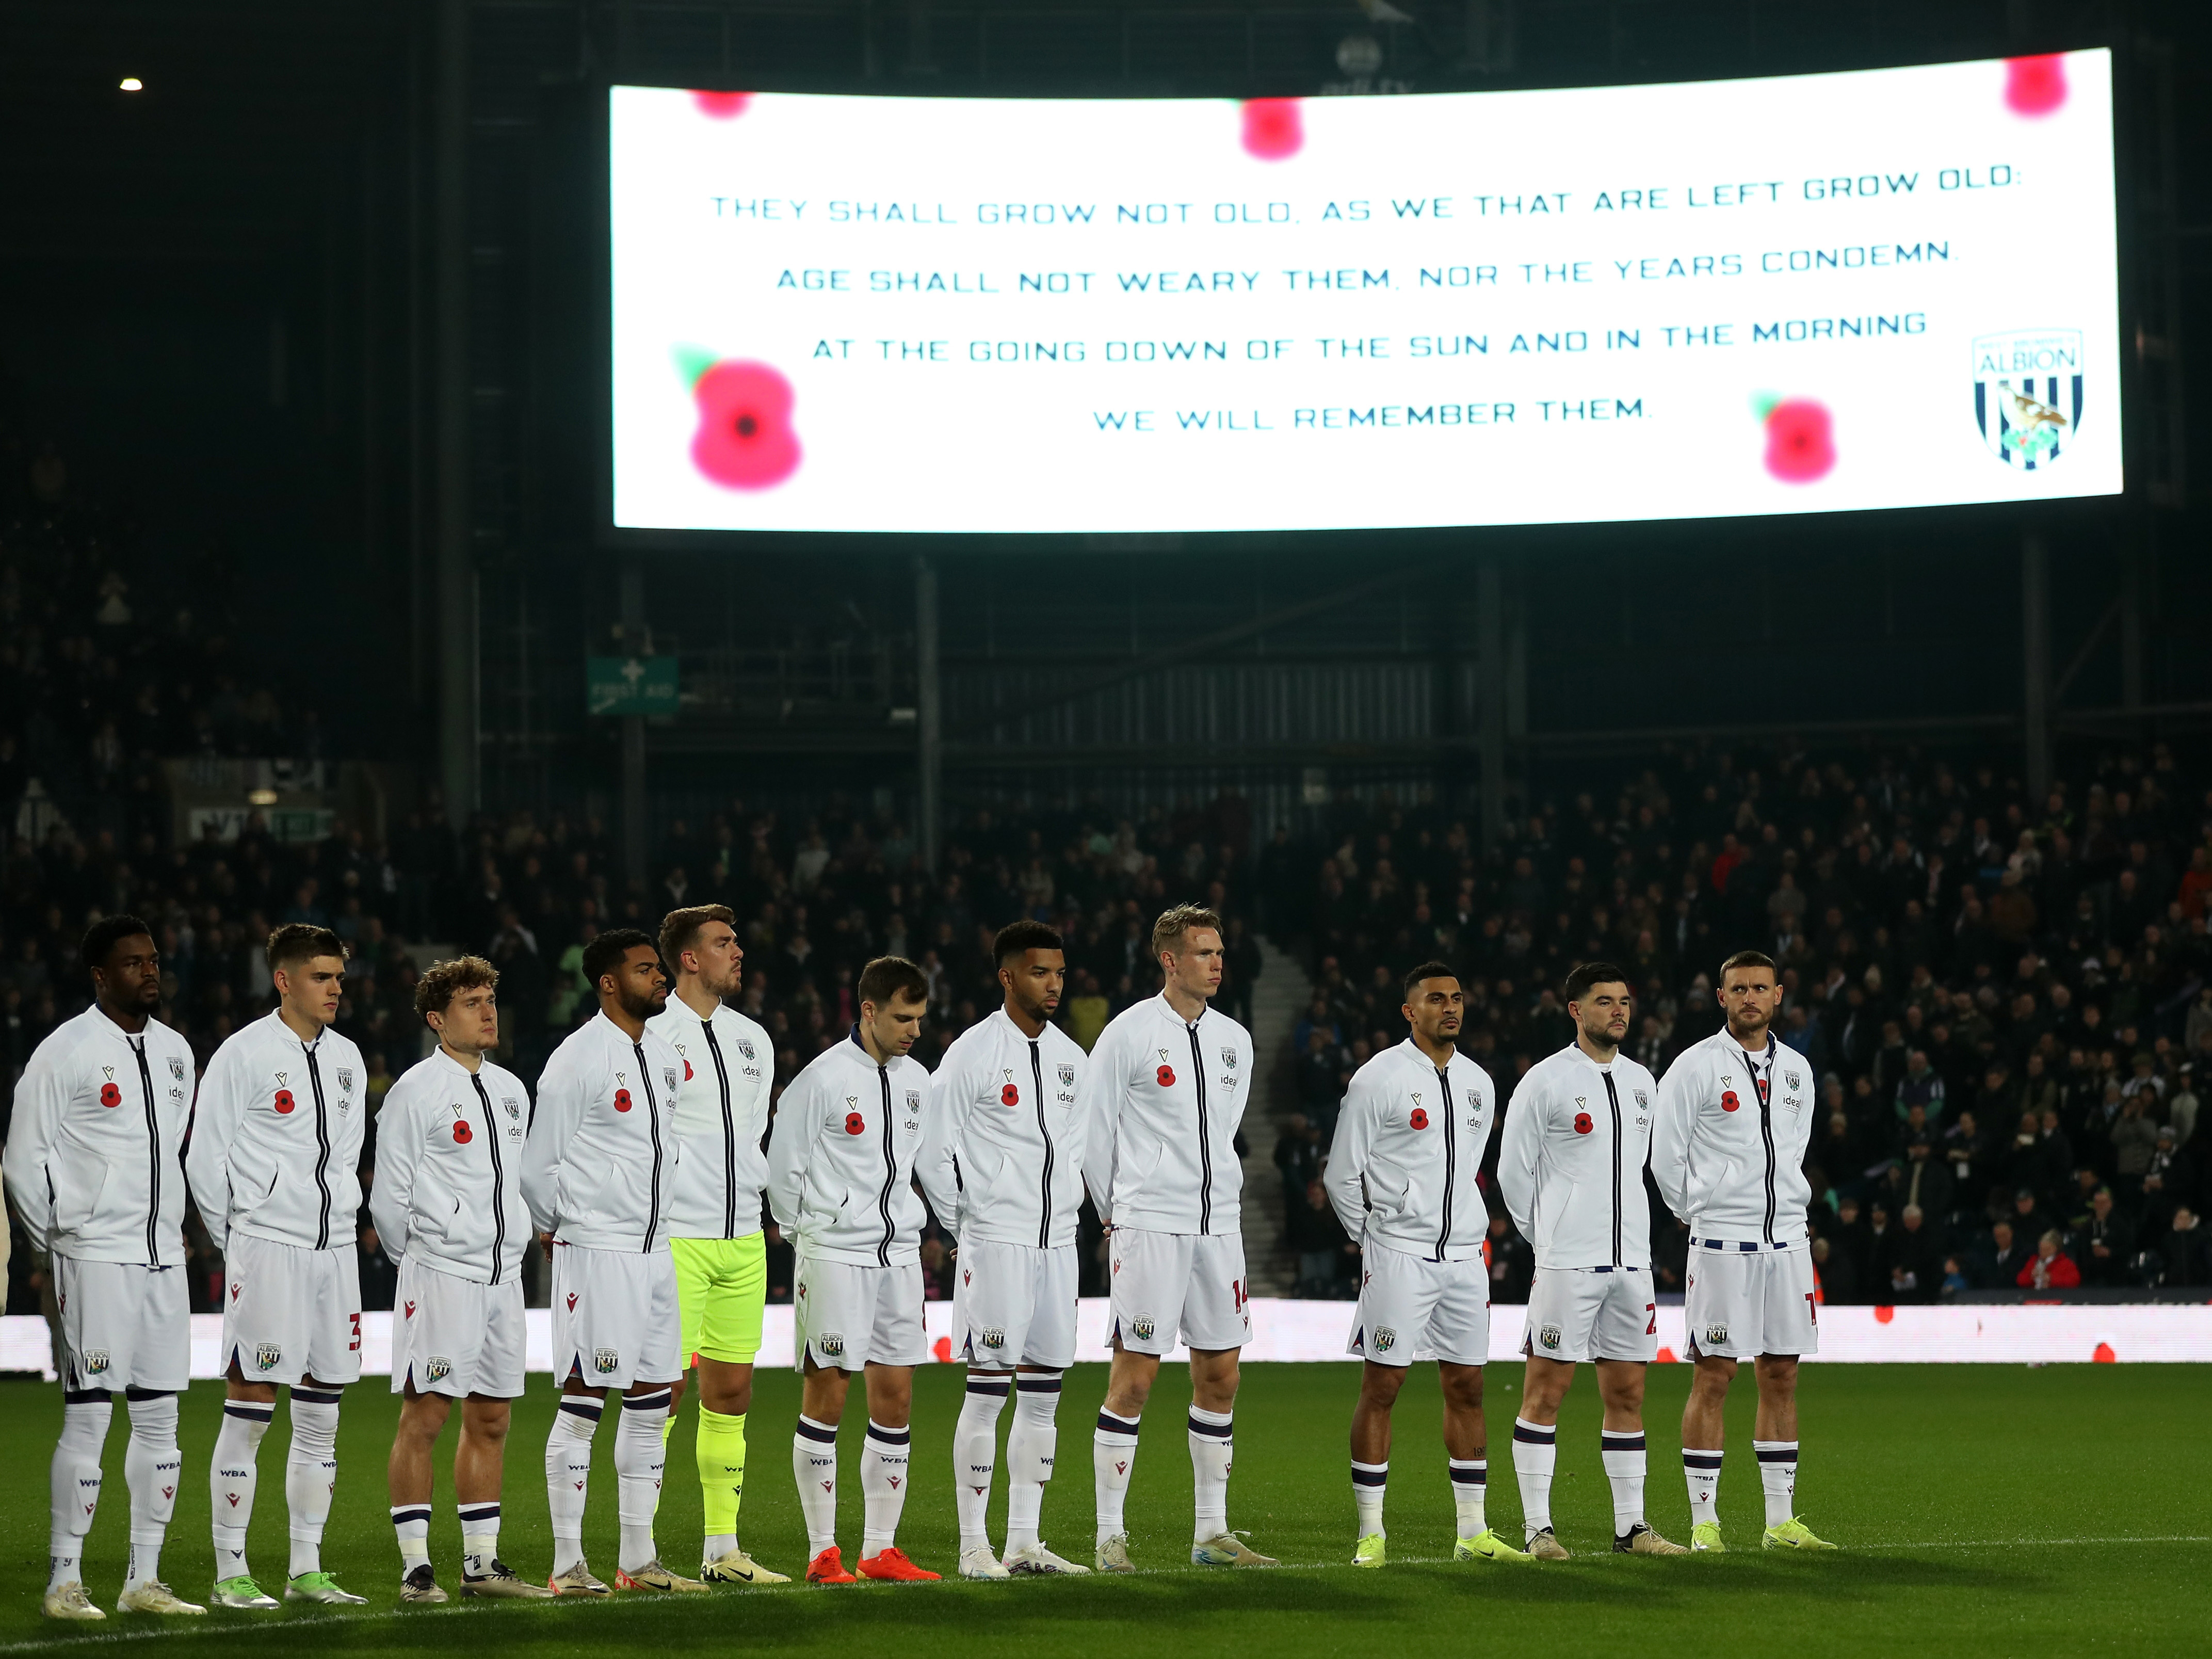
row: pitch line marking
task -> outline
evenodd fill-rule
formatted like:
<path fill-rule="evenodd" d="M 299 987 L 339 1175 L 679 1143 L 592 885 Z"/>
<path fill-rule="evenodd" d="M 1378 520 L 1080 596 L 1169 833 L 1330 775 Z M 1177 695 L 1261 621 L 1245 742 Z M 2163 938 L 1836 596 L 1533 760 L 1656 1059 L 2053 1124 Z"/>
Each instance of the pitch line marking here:
<path fill-rule="evenodd" d="M 1951 1540 L 1844 1547 L 1848 1553 L 1864 1554 L 1893 1553 L 1916 1550 L 2013 1548 L 2034 1545 L 2081 1547 L 2212 1543 L 2212 1534 L 2161 1534 L 2060 1538 L 2031 1537 L 1970 1540 Z M 178 1623 L 96 1633 L 59 1635 L 51 1638 L 0 1644 L 0 1654 L 40 1652 L 95 1644 L 112 1644 L 149 1640 L 241 1634 L 254 1628 L 251 1625 Z M 344 1614 L 319 1619 L 292 1618 L 283 1623 L 286 1630 L 297 1631 L 322 1625 L 349 1625 L 380 1620 L 416 1620 L 466 1613 L 485 1617 L 485 1612 L 463 1604 L 443 1608 L 395 1607 L 362 1614 Z M 1334 1560 L 1324 1562 L 1285 1562 L 1284 1568 L 1303 1571 L 1352 1569 L 1349 1561 Z M 1401 1556 L 1393 1565 L 1455 1565 L 1451 1557 Z M 577 1606 L 609 1607 L 646 1604 L 593 1598 Z M 1180 1569 L 1139 1568 L 1133 1577 L 1164 1577 Z M 1607 1553 L 1591 1551 L 1575 1559 L 1602 1559 Z"/>

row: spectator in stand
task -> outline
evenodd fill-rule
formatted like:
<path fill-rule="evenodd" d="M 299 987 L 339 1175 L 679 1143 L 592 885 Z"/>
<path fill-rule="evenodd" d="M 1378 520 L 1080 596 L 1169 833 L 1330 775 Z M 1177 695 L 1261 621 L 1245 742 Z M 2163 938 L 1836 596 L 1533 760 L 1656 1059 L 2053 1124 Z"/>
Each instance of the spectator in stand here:
<path fill-rule="evenodd" d="M 1929 1303 L 1937 1299 L 1942 1279 L 1942 1262 L 1935 1237 L 1927 1227 L 1925 1214 L 1917 1204 L 1904 1207 L 1897 1227 L 1885 1233 L 1881 1259 L 1893 1303 Z"/>
<path fill-rule="evenodd" d="M 1289 1231 L 1298 1263 L 1298 1277 L 1294 1296 L 1328 1299 L 1343 1297 L 1357 1278 L 1358 1247 L 1349 1239 L 1328 1201 L 1323 1184 L 1316 1178 L 1308 1184 L 1302 1202 L 1291 1211 Z"/>
<path fill-rule="evenodd" d="M 1501 1206 L 1491 1212 L 1486 1243 L 1486 1250 L 1492 1304 L 1525 1305 L 1533 1279 L 1533 1255 Z"/>
<path fill-rule="evenodd" d="M 1863 1299 L 1870 1293 L 1874 1283 L 1875 1259 L 1877 1240 L 1869 1218 L 1863 1212 L 1861 1199 L 1856 1194 L 1847 1192 L 1838 1195 L 1833 1255 L 1838 1259 L 1846 1278 Z"/>
<path fill-rule="evenodd" d="M 1984 1289 L 2011 1288 L 2033 1250 L 2019 1238 L 2010 1221 L 2001 1219 L 1993 1224 L 1981 1246 L 1968 1258 L 1969 1274 L 1974 1287 Z"/>
<path fill-rule="evenodd" d="M 2118 1209 L 2111 1188 L 2100 1186 L 2092 1198 L 2089 1214 L 2074 1239 L 2074 1250 L 2082 1282 L 2093 1285 L 2116 1289 L 2136 1282 L 2132 1262 L 2135 1233 L 2127 1216 Z"/>
<path fill-rule="evenodd" d="M 2172 1124 L 2159 1125 L 2154 1151 L 2141 1182 L 2142 1200 L 2139 1208 L 2144 1233 L 2164 1231 L 2169 1224 L 2177 1205 L 2191 1189 L 2191 1167 L 2187 1155 L 2179 1150 L 2177 1133 Z"/>
<path fill-rule="evenodd" d="M 1310 1184 L 1321 1177 L 1323 1157 L 1320 1139 L 1304 1114 L 1291 1114 L 1273 1148 L 1273 1159 L 1282 1179 L 1285 1213 L 1302 1201 Z"/>
<path fill-rule="evenodd" d="M 1894 1097 L 1895 1115 L 1902 1122 L 1913 1105 L 1923 1107 L 1926 1119 L 1932 1122 L 1941 1121 L 1947 1097 L 1944 1079 L 1930 1064 L 1928 1053 L 1917 1048 L 1909 1052 L 1905 1073 L 1898 1084 Z"/>
<path fill-rule="evenodd" d="M 2179 1287 L 2197 1287 L 2212 1284 L 2212 1239 L 2208 1237 L 2193 1207 L 2186 1203 L 2175 1206 L 2168 1228 L 2158 1239 L 2156 1248 L 2160 1260 L 2162 1285 Z"/>
<path fill-rule="evenodd" d="M 2014 1281 L 2016 1285 L 2039 1291 L 2079 1287 L 2082 1279 L 2077 1266 L 2063 1251 L 2061 1236 L 2056 1230 L 2046 1231 L 2039 1239 L 2036 1255 L 2023 1266 Z"/>
<path fill-rule="evenodd" d="M 2111 1166 L 2118 1188 L 2133 1200 L 2140 1197 L 2142 1179 L 2148 1170 L 2156 1146 L 2159 1098 L 2155 1085 L 2147 1080 L 2125 1098 L 2118 1117 L 2107 1132 L 2113 1150 Z"/>
<path fill-rule="evenodd" d="M 1832 1305 L 1853 1305 L 1863 1302 L 1863 1294 L 1849 1257 L 1835 1248 L 1830 1237 L 1814 1237 L 1810 1246 L 1821 1303 Z"/>

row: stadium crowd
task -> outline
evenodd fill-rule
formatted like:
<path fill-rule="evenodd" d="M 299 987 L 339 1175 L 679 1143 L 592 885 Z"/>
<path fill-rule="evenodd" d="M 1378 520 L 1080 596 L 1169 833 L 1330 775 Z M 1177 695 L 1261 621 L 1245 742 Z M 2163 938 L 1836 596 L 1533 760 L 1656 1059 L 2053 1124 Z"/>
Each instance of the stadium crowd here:
<path fill-rule="evenodd" d="M 778 1085 L 850 1026 L 859 969 L 877 954 L 912 956 L 932 988 L 924 1061 L 998 1002 L 988 943 L 1017 915 L 1051 921 L 1069 941 L 1065 1026 L 1087 1048 L 1110 1017 L 1158 986 L 1145 945 L 1152 917 L 1188 898 L 1230 917 L 1224 1009 L 1249 1024 L 1263 931 L 1305 963 L 1314 984 L 1272 1098 L 1295 1109 L 1246 1133 L 1273 1138 L 1301 1292 L 1348 1293 L 1358 1262 L 1317 1182 L 1351 1073 L 1402 1035 L 1398 976 L 1434 956 L 1460 968 L 1470 1002 L 1463 1043 L 1506 1097 L 1533 1060 L 1572 1039 L 1557 987 L 1578 959 L 1621 963 L 1639 999 L 1633 1054 L 1656 1070 L 1718 1024 L 1711 976 L 1731 949 L 1766 948 L 1789 990 L 1784 1037 L 1820 1080 L 1814 1155 L 1815 1257 L 1829 1301 L 1925 1301 L 1975 1288 L 2212 1284 L 2205 1175 L 2194 1154 L 2197 1081 L 2212 1064 L 2211 793 L 2164 745 L 2096 755 L 2035 801 L 1998 754 L 1680 749 L 1599 789 L 1546 793 L 1486 856 L 1466 818 L 1424 799 L 1352 794 L 1261 837 L 1240 794 L 1121 816 L 1100 799 L 958 813 L 933 878 L 909 830 L 833 799 L 803 823 L 744 804 L 669 826 L 643 889 L 625 889 L 606 826 L 584 815 L 509 813 L 450 823 L 434 794 L 377 832 L 343 823 L 327 841 L 283 843 L 256 819 L 234 839 L 179 842 L 159 762 L 192 755 L 320 759 L 331 742 L 317 712 L 246 671 L 217 556 L 141 582 L 114 550 L 130 531 L 70 497 L 65 462 L 48 447 L 9 456 L 0 555 L 0 1079 L 9 1086 L 40 1039 L 85 1000 L 75 949 L 89 918 L 129 909 L 153 921 L 165 963 L 162 1013 L 202 1059 L 270 1001 L 261 941 L 288 921 L 331 926 L 354 952 L 339 1029 L 362 1047 L 373 1101 L 423 1051 L 410 946 L 434 941 L 484 953 L 500 968 L 507 1060 L 527 1079 L 590 1004 L 579 969 L 583 945 L 604 926 L 654 927 L 668 908 L 718 901 L 736 910 L 747 957 L 744 1007 L 775 1036 Z M 1490 1188 L 1496 1300 L 1520 1301 L 1531 1262 Z M 1686 1237 L 1655 1201 L 1662 1289 L 1679 1288 Z M 363 1218 L 364 1293 L 386 1306 L 394 1273 Z M 194 1305 L 211 1309 L 221 1264 L 201 1235 Z M 36 1307 L 35 1264 L 17 1256 L 8 1305 Z M 948 1279 L 945 1240 L 929 1239 L 924 1261 L 937 1290 Z M 787 1293 L 788 1252 L 771 1255 L 772 1292 Z M 1095 1231 L 1085 1290 L 1099 1289 Z"/>

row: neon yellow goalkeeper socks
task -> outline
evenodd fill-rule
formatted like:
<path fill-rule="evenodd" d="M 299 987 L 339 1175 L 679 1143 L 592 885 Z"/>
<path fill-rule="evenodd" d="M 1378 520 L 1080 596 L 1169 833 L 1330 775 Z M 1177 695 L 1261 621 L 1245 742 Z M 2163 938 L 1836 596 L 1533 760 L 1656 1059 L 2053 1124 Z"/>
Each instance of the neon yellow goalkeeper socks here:
<path fill-rule="evenodd" d="M 734 1534 L 744 1482 L 746 1460 L 745 1416 L 719 1413 L 702 1407 L 695 1450 L 704 1501 L 704 1533 L 709 1536 Z"/>

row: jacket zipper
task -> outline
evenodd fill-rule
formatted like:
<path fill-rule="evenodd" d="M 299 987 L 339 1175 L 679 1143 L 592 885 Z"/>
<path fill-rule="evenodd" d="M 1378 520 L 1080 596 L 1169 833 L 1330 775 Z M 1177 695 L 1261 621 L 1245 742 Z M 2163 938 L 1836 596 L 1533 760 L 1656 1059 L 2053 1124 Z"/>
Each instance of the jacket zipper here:
<path fill-rule="evenodd" d="M 1772 1243 L 1777 1201 L 1776 1183 L 1776 1151 L 1772 1134 L 1771 1114 L 1771 1071 L 1775 1057 L 1772 1052 L 1773 1038 L 1769 1036 L 1768 1073 L 1763 1076 L 1747 1052 L 1745 1057 L 1759 1103 L 1759 1123 L 1765 1157 L 1764 1183 L 1765 1204 L 1763 1237 L 1767 1243 Z"/>
<path fill-rule="evenodd" d="M 633 1048 L 647 1099 L 649 1119 L 649 1129 L 653 1147 L 653 1165 L 650 1186 L 650 1208 L 641 1254 L 650 1251 L 659 1220 L 659 1196 L 663 1158 L 658 1124 L 657 1097 L 651 1085 L 650 1070 L 641 1043 L 634 1043 Z"/>
<path fill-rule="evenodd" d="M 161 1142 L 153 1082 L 143 1042 L 131 1044 L 141 1079 L 146 1121 L 149 1138 L 149 1202 L 146 1231 L 149 1266 L 161 1267 L 158 1247 L 158 1223 L 161 1198 Z"/>
<path fill-rule="evenodd" d="M 884 1237 L 878 1251 L 879 1265 L 889 1266 L 889 1252 L 894 1235 L 890 1201 L 896 1175 L 896 1155 L 892 1126 L 891 1091 L 887 1067 L 878 1067 L 883 1115 L 883 1141 L 885 1173 L 879 1195 L 878 1208 L 884 1224 Z"/>
<path fill-rule="evenodd" d="M 1623 1127 L 1618 1097 L 1611 1073 L 1602 1073 L 1607 1093 L 1612 1121 L 1612 1164 L 1613 1167 L 1612 1195 L 1613 1219 L 1612 1228 L 1613 1262 L 1615 1267 L 1622 1266 L 1622 1245 L 1623 1216 L 1621 1196 L 1623 1170 Z"/>
<path fill-rule="evenodd" d="M 1039 1042 L 1032 1038 L 1029 1043 L 1036 1093 L 1037 1121 L 1043 1146 L 1043 1162 L 1039 1250 L 1049 1249 L 1049 1232 L 1052 1212 L 1052 1179 L 1054 1164 L 1054 1149 L 1047 1119 Z"/>
<path fill-rule="evenodd" d="M 729 1079 L 725 1061 L 709 1018 L 701 1022 L 718 1073 L 725 1144 L 726 1218 L 724 1237 L 733 1237 L 737 1203 L 734 1174 L 736 1136 Z"/>
<path fill-rule="evenodd" d="M 1450 1238 L 1455 1178 L 1455 1114 L 1447 1070 L 1438 1067 L 1437 1073 L 1443 1092 L 1443 1127 L 1444 1130 L 1445 1168 L 1442 1228 L 1434 1260 L 1442 1262 Z"/>
<path fill-rule="evenodd" d="M 327 1172 L 331 1148 L 325 1097 L 315 1048 L 303 1043 L 316 1109 L 315 1126 L 318 1147 L 314 1179 L 319 1199 L 316 1249 L 329 1249 L 331 1196 Z"/>
<path fill-rule="evenodd" d="M 503 1163 L 500 1149 L 500 1127 L 480 1076 L 471 1074 L 471 1080 L 483 1109 L 494 1176 L 493 1207 L 495 1227 L 490 1284 L 500 1284 L 505 1239 Z"/>
<path fill-rule="evenodd" d="M 1198 1136 L 1201 1177 L 1200 1234 L 1210 1234 L 1212 1171 L 1211 1153 L 1206 1120 L 1203 1063 L 1197 1026 L 1194 1024 L 1186 1027 L 1192 1057 L 1193 1081 L 1196 1103 Z"/>

